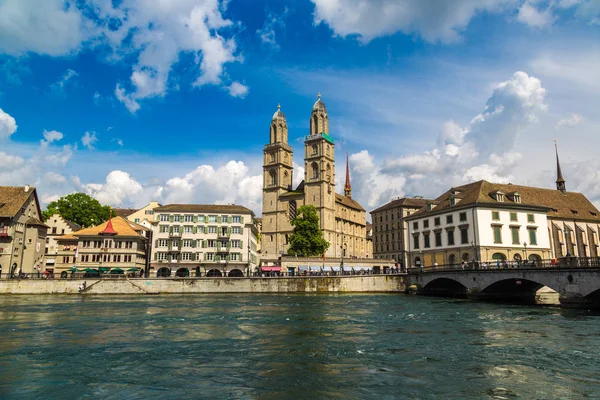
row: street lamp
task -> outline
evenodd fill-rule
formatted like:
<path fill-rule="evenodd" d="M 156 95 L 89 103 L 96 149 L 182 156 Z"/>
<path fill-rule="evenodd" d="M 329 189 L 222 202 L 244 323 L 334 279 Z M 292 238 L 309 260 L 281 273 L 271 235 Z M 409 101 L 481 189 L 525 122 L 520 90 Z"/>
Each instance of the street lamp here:
<path fill-rule="evenodd" d="M 476 254 L 475 243 L 474 241 L 471 241 L 472 255 L 472 264 L 471 268 L 474 269 L 475 269 L 475 263 L 476 259 L 475 254 Z"/>
<path fill-rule="evenodd" d="M 525 260 L 524 261 L 526 265 L 528 260 L 527 253 L 527 243 L 525 242 L 523 243 L 524 249 Z"/>

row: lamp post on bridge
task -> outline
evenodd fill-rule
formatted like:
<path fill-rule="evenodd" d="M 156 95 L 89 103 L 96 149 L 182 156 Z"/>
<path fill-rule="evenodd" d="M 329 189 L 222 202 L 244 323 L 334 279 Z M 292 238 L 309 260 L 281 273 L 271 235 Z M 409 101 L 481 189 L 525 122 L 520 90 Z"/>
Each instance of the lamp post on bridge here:
<path fill-rule="evenodd" d="M 525 261 L 524 259 L 524 261 L 526 265 L 528 261 L 527 252 L 527 244 L 525 241 L 523 244 L 524 248 Z"/>

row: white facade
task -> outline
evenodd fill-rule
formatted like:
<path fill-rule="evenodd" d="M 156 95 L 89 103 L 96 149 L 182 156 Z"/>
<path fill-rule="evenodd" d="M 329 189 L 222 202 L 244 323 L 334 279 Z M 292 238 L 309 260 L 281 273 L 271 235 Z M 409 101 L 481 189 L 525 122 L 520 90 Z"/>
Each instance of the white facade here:
<path fill-rule="evenodd" d="M 207 276 L 229 275 L 233 270 L 237 270 L 232 277 L 241 272 L 244 276 L 252 273 L 258 263 L 257 254 L 257 231 L 253 221 L 253 216 L 250 210 L 238 206 L 230 212 L 223 211 L 217 212 L 206 211 L 202 211 L 202 206 L 198 205 L 194 211 L 166 206 L 155 209 L 155 221 L 152 226 L 153 236 L 151 263 L 155 276 Z"/>
<path fill-rule="evenodd" d="M 550 258 L 550 244 L 547 216 L 544 212 L 527 210 L 480 207 L 475 206 L 456 210 L 449 210 L 445 213 L 435 214 L 435 208 L 419 218 L 408 222 L 409 249 L 412 263 L 431 265 L 455 264 L 461 261 L 488 261 L 502 258 L 511 260 Z"/>

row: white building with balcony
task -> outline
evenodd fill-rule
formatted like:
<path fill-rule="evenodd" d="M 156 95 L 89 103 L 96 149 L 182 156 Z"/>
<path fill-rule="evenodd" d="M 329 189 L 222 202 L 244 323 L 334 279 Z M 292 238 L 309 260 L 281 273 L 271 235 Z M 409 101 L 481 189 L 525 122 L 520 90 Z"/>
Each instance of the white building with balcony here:
<path fill-rule="evenodd" d="M 257 230 L 253 220 L 255 215 L 250 209 L 236 205 L 214 205 L 172 204 L 154 208 L 155 220 L 152 224 L 153 238 L 152 242 L 151 273 L 158 277 L 176 276 L 180 277 L 195 276 L 229 276 L 233 277 L 248 276 L 253 273 L 258 263 L 257 252 Z"/>

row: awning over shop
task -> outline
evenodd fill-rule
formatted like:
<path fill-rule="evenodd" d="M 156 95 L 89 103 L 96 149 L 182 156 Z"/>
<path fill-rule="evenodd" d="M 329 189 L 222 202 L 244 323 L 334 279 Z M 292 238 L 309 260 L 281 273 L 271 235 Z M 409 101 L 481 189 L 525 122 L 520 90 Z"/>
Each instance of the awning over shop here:
<path fill-rule="evenodd" d="M 323 269 L 323 271 L 327 272 L 331 272 L 332 271 L 331 266 L 324 266 Z"/>
<path fill-rule="evenodd" d="M 261 269 L 262 271 L 269 272 L 277 272 L 281 271 L 281 266 L 262 266 Z"/>
<path fill-rule="evenodd" d="M 310 266 L 310 271 L 317 271 L 315 272 L 321 271 L 321 268 L 317 266 Z"/>
<path fill-rule="evenodd" d="M 300 265 L 302 266 L 298 266 L 298 270 L 301 271 L 307 271 L 309 270 L 308 266 Z"/>
<path fill-rule="evenodd" d="M 331 269 L 332 267 L 333 271 L 340 271 L 341 268 L 338 266 L 332 266 Z"/>

